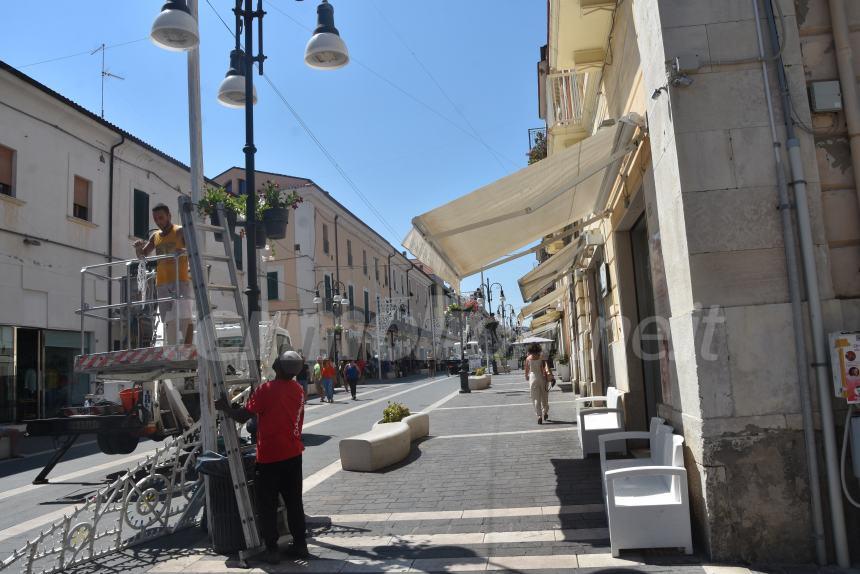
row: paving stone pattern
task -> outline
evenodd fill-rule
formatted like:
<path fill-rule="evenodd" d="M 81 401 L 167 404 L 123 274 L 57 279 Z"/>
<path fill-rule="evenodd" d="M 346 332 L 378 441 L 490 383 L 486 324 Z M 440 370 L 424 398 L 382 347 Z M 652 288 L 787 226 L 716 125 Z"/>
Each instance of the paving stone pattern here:
<path fill-rule="evenodd" d="M 568 572 L 663 572 L 725 574 L 746 574 L 749 569 L 701 566 L 701 557 L 687 557 L 674 552 L 635 554 L 623 553 L 621 560 L 611 558 L 599 476 L 599 462 L 595 457 L 583 460 L 578 446 L 571 393 L 551 392 L 551 422 L 539 426 L 530 405 L 504 406 L 529 401 L 522 373 L 493 377 L 494 386 L 490 390 L 455 396 L 431 414 L 431 437 L 414 444 L 410 458 L 395 466 L 376 473 L 338 472 L 304 495 L 314 558 L 309 561 L 285 561 L 277 566 L 258 566 L 250 572 L 526 572 L 530 574 Z M 166 541 L 114 557 L 116 565 L 104 561 L 79 571 L 147 571 L 161 574 L 203 572 L 243 572 L 230 557 L 217 556 L 206 550 L 199 529 L 182 534 L 181 540 Z M 497 408 L 454 408 L 491 405 Z M 169 550 L 178 541 L 182 551 Z M 444 438 L 451 435 L 477 435 L 458 438 Z M 145 559 L 135 565 L 135 556 Z"/>

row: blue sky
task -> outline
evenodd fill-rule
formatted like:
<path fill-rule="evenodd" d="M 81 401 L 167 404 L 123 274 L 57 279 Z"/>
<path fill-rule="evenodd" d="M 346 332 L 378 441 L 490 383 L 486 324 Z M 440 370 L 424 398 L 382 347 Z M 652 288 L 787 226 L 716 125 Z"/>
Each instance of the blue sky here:
<path fill-rule="evenodd" d="M 546 42 L 546 6 L 542 0 L 484 0 L 458 1 L 334 0 L 336 24 L 354 59 L 348 67 L 331 73 L 312 70 L 303 63 L 303 49 L 316 22 L 316 0 L 272 0 L 265 3 L 265 71 L 322 144 L 388 224 L 383 224 L 328 160 L 262 78 L 257 76 L 256 136 L 257 168 L 312 178 L 399 248 L 413 217 L 525 166 L 529 128 L 542 126 L 537 114 L 536 67 L 540 46 Z M 0 58 L 98 114 L 100 103 L 100 56 L 86 53 L 103 43 L 117 46 L 106 51 L 107 69 L 125 80 L 108 80 L 105 90 L 105 118 L 182 161 L 188 162 L 186 57 L 157 48 L 147 40 L 150 27 L 163 2 L 155 0 L 43 0 L 36 11 L 30 2 L 4 3 L 4 32 L 0 37 Z M 226 71 L 233 40 L 214 10 L 232 27 L 232 0 L 200 0 L 204 159 L 206 175 L 212 176 L 233 165 L 243 165 L 244 119 L 243 112 L 222 107 L 216 100 L 217 88 Z M 535 264 L 530 256 L 487 273 L 492 280 L 502 283 L 509 301 L 517 308 L 522 304 L 515 280 Z M 475 289 L 478 277 L 463 281 L 463 290 Z M 45 63 L 31 64 L 81 53 L 75 56 Z"/>

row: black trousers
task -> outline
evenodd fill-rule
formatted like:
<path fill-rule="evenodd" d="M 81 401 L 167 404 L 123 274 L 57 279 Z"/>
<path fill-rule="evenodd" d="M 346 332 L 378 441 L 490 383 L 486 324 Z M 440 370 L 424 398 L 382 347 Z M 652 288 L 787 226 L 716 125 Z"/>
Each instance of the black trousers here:
<path fill-rule="evenodd" d="M 293 458 L 273 463 L 256 463 L 255 487 L 257 507 L 262 537 L 268 550 L 277 547 L 278 536 L 277 521 L 278 497 L 279 493 L 285 502 L 288 528 L 296 544 L 302 545 L 306 543 L 306 524 L 302 498 L 302 455 Z"/>
<path fill-rule="evenodd" d="M 348 381 L 348 383 L 350 391 L 352 398 L 356 398 L 357 388 L 357 380 L 352 380 L 354 381 Z"/>

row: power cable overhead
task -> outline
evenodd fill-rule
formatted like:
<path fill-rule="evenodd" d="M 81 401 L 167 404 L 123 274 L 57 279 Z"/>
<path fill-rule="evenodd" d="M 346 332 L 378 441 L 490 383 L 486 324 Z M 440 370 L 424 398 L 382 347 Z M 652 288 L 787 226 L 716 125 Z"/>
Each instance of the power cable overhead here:
<path fill-rule="evenodd" d="M 261 74 L 266 82 L 282 102 L 300 126 L 320 150 L 329 162 L 341 176 L 348 185 L 383 226 L 396 237 L 401 236 L 366 196 L 335 159 L 289 102 L 274 82 L 265 74 Z M 234 31 L 221 16 L 210 0 L 206 0 L 206 2 L 231 35 L 235 38 Z"/>
<path fill-rule="evenodd" d="M 508 170 L 502 160 L 502 156 L 495 150 L 483 139 L 478 131 L 468 118 L 450 96 L 427 66 L 423 62 L 416 53 L 397 30 L 397 28 L 387 17 L 375 1 L 371 1 L 374 7 L 388 26 L 388 28 L 409 53 L 439 91 L 465 123 L 472 131 L 475 137 L 486 149 L 500 165 L 503 170 Z"/>
<path fill-rule="evenodd" d="M 411 100 L 423 107 L 449 124 L 470 138 L 475 140 L 487 147 L 497 160 L 503 159 L 516 168 L 519 168 L 518 164 L 509 158 L 494 150 L 475 133 L 465 128 L 438 110 L 411 93 L 399 85 L 359 60 L 354 55 L 350 55 L 350 62 L 355 64 L 361 67 L 381 81 L 387 84 Z M 297 20 L 278 6 L 268 0 L 267 5 L 284 16 L 299 27 L 309 32 L 314 31 Z M 502 169 L 507 169 L 503 164 Z M 470 125 L 473 131 L 475 129 Z"/>
<path fill-rule="evenodd" d="M 84 51 L 48 59 L 17 66 L 20 69 L 26 68 L 43 64 L 55 62 L 73 58 L 78 56 L 89 55 L 93 53 L 93 49 L 89 49 Z M 110 45 L 99 46 L 97 50 L 117 48 L 136 43 L 149 39 L 148 35 L 147 37 L 139 38 L 138 39 Z"/>

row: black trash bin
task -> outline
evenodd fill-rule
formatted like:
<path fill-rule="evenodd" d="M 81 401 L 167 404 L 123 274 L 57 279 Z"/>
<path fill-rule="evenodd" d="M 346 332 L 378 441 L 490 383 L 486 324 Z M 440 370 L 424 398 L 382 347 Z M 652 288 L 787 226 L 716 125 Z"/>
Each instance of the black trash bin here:
<path fill-rule="evenodd" d="M 208 484 L 211 495 L 207 522 L 214 551 L 223 554 L 230 554 L 246 549 L 245 540 L 233 487 L 227 457 L 209 452 L 204 454 L 198 459 L 197 468 L 199 472 L 209 477 Z M 254 474 L 255 452 L 243 454 L 245 473 L 252 504 L 256 515 L 254 492 Z"/>

